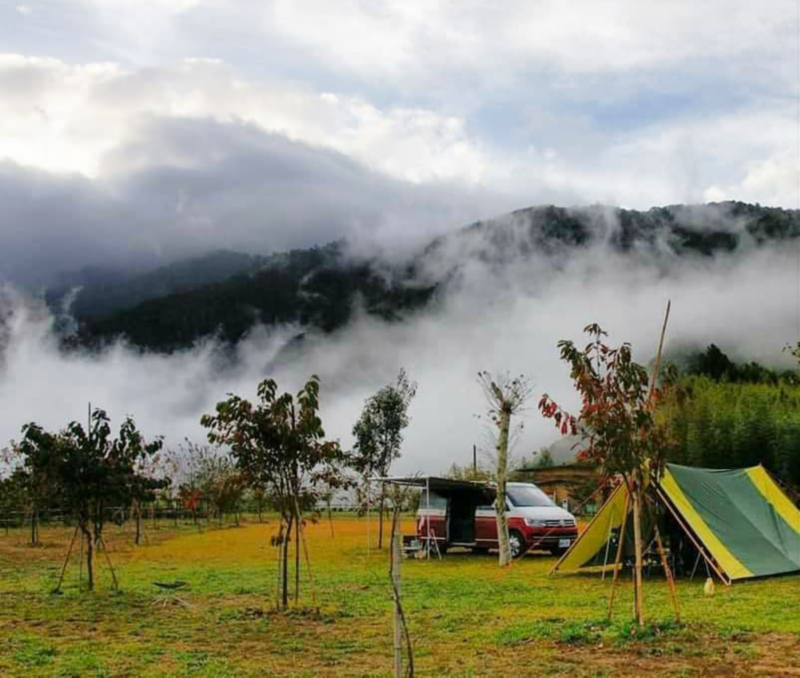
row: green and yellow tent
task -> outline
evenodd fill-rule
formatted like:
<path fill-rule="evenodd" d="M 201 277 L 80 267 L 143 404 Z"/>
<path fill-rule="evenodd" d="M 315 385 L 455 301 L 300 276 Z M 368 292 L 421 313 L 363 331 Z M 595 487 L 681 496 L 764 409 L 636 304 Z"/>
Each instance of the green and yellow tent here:
<path fill-rule="evenodd" d="M 786 495 L 762 466 L 743 469 L 724 470 L 697 468 L 668 464 L 659 485 L 647 489 L 655 503 L 663 508 L 662 515 L 687 537 L 712 569 L 727 583 L 742 579 L 776 575 L 800 571 L 800 511 Z M 630 510 L 625 483 L 617 487 L 587 528 L 554 568 L 553 572 L 571 572 L 613 569 L 616 553 L 613 543 L 621 528 L 626 510 Z"/>

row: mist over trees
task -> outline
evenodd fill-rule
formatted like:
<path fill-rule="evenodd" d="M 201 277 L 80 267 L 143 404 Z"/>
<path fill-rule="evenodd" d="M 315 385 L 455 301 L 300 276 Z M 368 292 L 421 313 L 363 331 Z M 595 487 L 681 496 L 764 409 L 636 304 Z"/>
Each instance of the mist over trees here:
<path fill-rule="evenodd" d="M 530 207 L 470 225 L 429 241 L 428 245 L 399 262 L 392 257 L 367 259 L 349 255 L 348 244 L 342 241 L 255 258 L 233 252 L 210 254 L 190 262 L 180 261 L 129 279 L 115 280 L 112 272 L 76 272 L 51 288 L 46 295 L 51 307 L 58 312 L 72 289 L 78 291 L 70 309 L 78 323 L 78 333 L 68 338 L 70 345 L 97 346 L 123 336 L 135 346 L 166 352 L 184 348 L 205 337 L 214 336 L 232 344 L 241 340 L 255 324 L 274 326 L 291 323 L 328 332 L 346 326 L 358 306 L 371 315 L 389 321 L 402 320 L 408 313 L 430 307 L 449 286 L 456 285 L 472 259 L 496 267 L 593 248 L 635 257 L 647 252 L 658 265 L 669 269 L 682 259 L 707 258 L 796 239 L 800 231 L 798 212 L 737 202 L 702 205 L 676 205 L 641 211 L 602 206 L 563 208 L 551 205 Z"/>

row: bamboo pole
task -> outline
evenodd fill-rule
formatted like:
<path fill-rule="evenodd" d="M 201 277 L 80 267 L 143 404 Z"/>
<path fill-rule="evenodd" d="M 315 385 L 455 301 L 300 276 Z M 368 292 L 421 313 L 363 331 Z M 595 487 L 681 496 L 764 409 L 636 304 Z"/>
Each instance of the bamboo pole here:
<path fill-rule="evenodd" d="M 605 550 L 603 571 L 602 573 L 601 580 L 604 581 L 606 575 L 606 571 L 610 546 L 611 532 L 612 532 L 615 515 L 615 511 L 616 507 L 612 505 L 612 509 L 611 516 L 609 522 L 609 528 L 607 534 L 606 548 Z"/>
<path fill-rule="evenodd" d="M 617 551 L 615 559 L 615 565 L 609 604 L 608 619 L 611 620 L 613 613 L 613 609 L 616 589 L 618 582 L 621 565 L 620 563 L 624 547 L 625 533 L 627 526 L 628 517 L 630 505 L 630 490 L 626 497 L 623 519 L 621 525 Z M 626 484 L 626 489 L 628 489 Z"/>
<path fill-rule="evenodd" d="M 656 489 L 656 493 L 667 507 L 673 517 L 696 548 L 703 556 L 708 565 L 713 569 L 723 583 L 727 585 L 731 585 L 731 580 L 718 569 L 713 560 L 706 552 L 702 545 L 694 537 L 689 529 L 676 511 L 672 507 L 668 500 L 660 489 Z"/>
<path fill-rule="evenodd" d="M 81 590 L 82 586 L 83 567 L 84 545 L 84 535 L 82 531 L 80 534 L 79 563 L 79 591 Z"/>
<path fill-rule="evenodd" d="M 648 395 L 648 404 L 652 404 L 652 399 L 656 386 L 662 360 L 664 341 L 671 308 L 671 300 L 668 300 L 664 321 L 662 328 L 658 349 L 655 361 L 651 383 Z"/>
<path fill-rule="evenodd" d="M 108 551 L 107 545 L 103 537 L 101 535 L 100 540 L 100 544 L 102 544 L 102 550 L 109 568 L 112 576 L 113 586 L 113 590 L 119 590 L 119 586 L 115 571 L 111 562 L 110 557 Z"/>
<path fill-rule="evenodd" d="M 656 542 L 664 571 L 669 585 L 670 594 L 677 621 L 680 623 L 681 619 L 675 582 L 665 554 L 657 523 L 655 525 L 655 534 Z"/>
<path fill-rule="evenodd" d="M 76 525 L 76 528 L 70 543 L 66 557 L 63 564 L 59 579 L 57 585 L 53 591 L 53 593 L 60 593 L 61 588 L 68 563 L 76 538 L 78 533 L 79 525 Z"/>
<path fill-rule="evenodd" d="M 635 563 L 634 578 L 635 608 L 637 621 L 640 627 L 645 625 L 644 615 L 642 569 L 642 562 L 643 558 L 642 549 L 641 516 L 641 478 L 635 479 L 632 493 L 632 498 L 634 529 L 634 549 Z"/>

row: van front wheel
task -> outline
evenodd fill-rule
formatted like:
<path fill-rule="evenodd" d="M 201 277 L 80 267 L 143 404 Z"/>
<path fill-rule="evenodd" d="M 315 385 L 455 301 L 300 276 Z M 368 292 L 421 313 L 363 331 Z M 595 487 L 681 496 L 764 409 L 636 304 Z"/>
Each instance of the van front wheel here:
<path fill-rule="evenodd" d="M 523 537 L 517 530 L 511 530 L 509 533 L 509 541 L 511 556 L 514 560 L 520 557 L 526 552 L 526 545 Z"/>

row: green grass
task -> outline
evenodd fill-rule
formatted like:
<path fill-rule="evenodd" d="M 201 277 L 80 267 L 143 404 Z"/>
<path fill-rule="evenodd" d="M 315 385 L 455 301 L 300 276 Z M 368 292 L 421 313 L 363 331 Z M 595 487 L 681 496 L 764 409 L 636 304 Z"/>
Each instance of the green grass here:
<path fill-rule="evenodd" d="M 151 676 L 390 675 L 391 666 L 391 606 L 387 553 L 374 550 L 367 557 L 365 522 L 341 516 L 334 523 L 336 538 L 331 538 L 327 522 L 307 527 L 314 586 L 303 571 L 301 605 L 284 614 L 274 611 L 277 572 L 276 551 L 268 542 L 276 523 L 199 532 L 192 526 L 151 530 L 149 545 L 132 547 L 129 533 L 110 532 L 111 556 L 123 587 L 120 593 L 111 592 L 109 572 L 101 557 L 98 562 L 98 589 L 92 593 L 78 590 L 78 564 L 71 565 L 62 596 L 51 595 L 70 534 L 62 529 L 45 531 L 46 549 L 26 548 L 22 532 L 0 540 L 0 676 Z M 666 584 L 658 578 L 646 583 L 647 628 L 641 629 L 630 623 L 632 602 L 630 581 L 623 579 L 612 623 L 606 619 L 610 581 L 588 576 L 547 576 L 554 559 L 534 553 L 500 571 L 494 557 L 454 552 L 440 561 L 402 561 L 402 590 L 420 675 L 488 675 L 507 672 L 519 675 L 637 675 L 644 672 L 680 675 L 756 672 L 768 673 L 800 664 L 800 577 L 785 577 L 718 587 L 714 597 L 704 596 L 702 581 L 679 582 L 682 624 L 675 621 Z M 189 584 L 177 594 L 189 607 L 165 599 L 152 582 L 177 580 Z"/>

